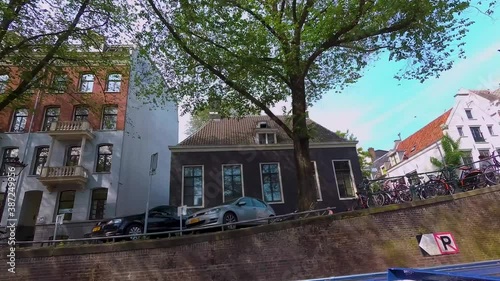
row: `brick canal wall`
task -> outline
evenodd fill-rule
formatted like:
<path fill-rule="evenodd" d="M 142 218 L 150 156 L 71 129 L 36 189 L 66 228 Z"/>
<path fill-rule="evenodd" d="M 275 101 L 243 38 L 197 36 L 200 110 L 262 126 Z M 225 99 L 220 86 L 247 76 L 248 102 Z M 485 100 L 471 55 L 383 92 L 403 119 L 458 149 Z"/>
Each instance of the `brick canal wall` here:
<path fill-rule="evenodd" d="M 500 259 L 500 187 L 496 186 L 460 194 L 423 201 L 339 214 L 333 216 L 307 219 L 233 231 L 175 238 L 121 243 L 106 245 L 93 245 L 56 248 L 18 249 L 16 253 L 16 274 L 7 273 L 7 263 L 0 262 L 0 280 L 94 280 L 219 280 L 293 280 L 351 274 L 384 271 L 389 267 L 424 267 L 496 259 Z M 423 257 L 417 245 L 416 235 L 433 232 L 452 232 L 460 249 L 460 254 L 434 257 Z M 4 247 L 1 256 L 4 261 L 7 253 Z"/>

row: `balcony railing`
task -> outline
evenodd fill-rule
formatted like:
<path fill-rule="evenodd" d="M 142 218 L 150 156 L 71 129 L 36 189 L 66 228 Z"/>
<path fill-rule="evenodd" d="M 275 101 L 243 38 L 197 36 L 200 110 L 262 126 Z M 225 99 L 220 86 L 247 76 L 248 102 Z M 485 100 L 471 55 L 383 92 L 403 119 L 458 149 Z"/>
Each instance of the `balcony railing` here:
<path fill-rule="evenodd" d="M 59 140 L 73 140 L 80 139 L 84 137 L 88 139 L 92 139 L 95 137 L 92 133 L 92 127 L 88 121 L 56 121 L 51 123 L 48 132 L 51 136 Z"/>
<path fill-rule="evenodd" d="M 67 185 L 71 185 L 78 186 L 83 189 L 87 182 L 89 173 L 87 169 L 82 166 L 63 166 L 61 167 L 43 167 L 39 179 L 39 181 L 43 184 L 50 190 L 58 186 Z"/>

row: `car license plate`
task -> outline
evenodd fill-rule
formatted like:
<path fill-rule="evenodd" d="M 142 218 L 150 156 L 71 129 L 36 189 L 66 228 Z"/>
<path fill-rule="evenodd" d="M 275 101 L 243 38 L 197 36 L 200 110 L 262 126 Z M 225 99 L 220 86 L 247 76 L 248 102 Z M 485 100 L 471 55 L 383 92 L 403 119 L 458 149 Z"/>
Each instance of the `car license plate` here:
<path fill-rule="evenodd" d="M 101 230 L 101 227 L 99 226 L 97 226 L 93 228 L 92 231 L 93 232 L 97 232 Z"/>
<path fill-rule="evenodd" d="M 189 220 L 187 224 L 193 224 L 198 222 L 201 220 L 198 218 L 193 218 Z"/>

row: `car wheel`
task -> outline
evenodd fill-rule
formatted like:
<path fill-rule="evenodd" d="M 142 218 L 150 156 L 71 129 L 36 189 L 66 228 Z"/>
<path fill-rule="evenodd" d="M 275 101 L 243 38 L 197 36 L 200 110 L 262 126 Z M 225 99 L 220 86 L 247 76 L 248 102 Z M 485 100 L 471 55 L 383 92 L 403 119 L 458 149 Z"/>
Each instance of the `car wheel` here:
<path fill-rule="evenodd" d="M 224 214 L 223 219 L 223 224 L 232 223 L 234 223 L 238 221 L 236 215 L 232 212 L 228 212 Z M 236 225 L 229 225 L 224 228 L 230 230 L 236 229 Z"/>
<path fill-rule="evenodd" d="M 269 218 L 268 223 L 270 224 L 276 222 L 276 218 L 275 220 L 274 215 L 270 215 Z"/>
<path fill-rule="evenodd" d="M 143 228 L 141 225 L 137 224 L 133 224 L 128 227 L 127 226 L 126 235 L 130 235 L 143 234 Z M 140 239 L 140 236 L 133 236 L 128 238 L 131 240 L 136 240 Z"/>

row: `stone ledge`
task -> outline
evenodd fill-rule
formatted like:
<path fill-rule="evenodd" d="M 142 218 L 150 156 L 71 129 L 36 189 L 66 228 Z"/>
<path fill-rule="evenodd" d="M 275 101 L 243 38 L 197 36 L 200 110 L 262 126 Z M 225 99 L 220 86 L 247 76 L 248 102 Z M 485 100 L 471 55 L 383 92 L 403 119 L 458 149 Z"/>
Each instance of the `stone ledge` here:
<path fill-rule="evenodd" d="M 31 249 L 16 249 L 16 256 L 19 258 L 35 258 L 53 256 L 79 255 L 101 253 L 148 249 L 173 247 L 198 243 L 215 241 L 242 237 L 262 233 L 275 232 L 310 224 L 333 221 L 379 214 L 405 209 L 442 203 L 474 196 L 500 191 L 500 185 L 491 187 L 483 188 L 467 192 L 424 200 L 411 202 L 395 205 L 390 205 L 379 207 L 342 213 L 326 216 L 314 217 L 249 228 L 220 232 L 161 239 L 120 242 L 112 244 L 84 245 L 64 246 L 59 248 L 55 247 L 50 247 Z M 6 246 L 2 252 L 7 251 Z"/>

